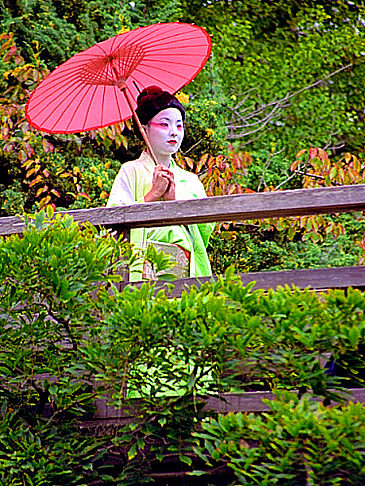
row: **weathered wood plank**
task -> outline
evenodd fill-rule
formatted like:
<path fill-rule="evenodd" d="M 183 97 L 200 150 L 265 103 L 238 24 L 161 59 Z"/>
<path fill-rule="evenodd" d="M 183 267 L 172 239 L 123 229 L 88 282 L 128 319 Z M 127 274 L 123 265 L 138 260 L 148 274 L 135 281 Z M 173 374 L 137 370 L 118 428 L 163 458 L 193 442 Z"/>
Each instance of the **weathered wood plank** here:
<path fill-rule="evenodd" d="M 125 227 L 152 227 L 176 224 L 184 224 L 238 220 L 259 219 L 271 217 L 298 216 L 314 214 L 336 213 L 352 211 L 360 211 L 365 209 L 365 185 L 353 185 L 340 187 L 294 190 L 214 197 L 196 200 L 158 202 L 120 207 L 67 211 L 78 223 L 88 221 L 95 225 L 103 225 Z M 4 235 L 22 232 L 24 225 L 18 217 L 0 218 L 0 235 Z"/>
<path fill-rule="evenodd" d="M 255 392 L 248 392 L 240 394 L 236 393 L 226 393 L 219 395 L 210 397 L 205 400 L 205 409 L 221 413 L 254 412 L 264 412 L 270 410 L 268 404 L 264 403 L 262 399 L 271 400 L 275 399 L 274 393 L 267 391 L 257 391 Z M 107 400 L 96 400 L 96 412 L 93 418 L 81 421 L 80 426 L 83 430 L 91 432 L 97 435 L 101 435 L 112 432 L 117 432 L 118 429 L 133 420 L 133 413 L 119 410 L 107 404 Z M 346 395 L 343 396 L 346 402 L 362 403 L 365 404 L 365 388 L 351 388 Z M 312 397 L 312 400 L 321 401 L 321 397 Z M 334 407 L 338 403 L 333 401 L 329 405 Z M 138 400 L 136 400 L 135 411 L 138 410 Z"/>
<path fill-rule="evenodd" d="M 265 399 L 268 400 L 275 400 L 275 395 L 269 391 L 257 391 L 255 392 L 249 392 L 242 394 L 226 394 L 221 397 L 210 397 L 206 402 L 205 409 L 212 410 L 222 413 L 251 412 L 261 412 L 270 410 L 269 406 L 261 400 Z M 357 403 L 365 403 L 365 389 L 348 389 L 348 395 L 343 395 L 346 401 Z M 320 401 L 321 399 L 313 396 L 312 400 Z M 338 403 L 336 402 L 331 402 L 332 407 Z"/>
<path fill-rule="evenodd" d="M 301 289 L 307 288 L 315 290 L 337 288 L 341 289 L 351 287 L 365 289 L 365 266 L 354 266 L 350 267 L 324 268 L 280 271 L 256 272 L 239 275 L 244 286 L 253 281 L 256 282 L 254 289 L 262 289 L 266 290 L 280 286 L 288 285 L 290 286 L 294 285 Z M 168 294 L 172 297 L 179 297 L 183 291 L 188 289 L 193 285 L 200 287 L 203 283 L 211 281 L 217 281 L 217 276 L 212 277 L 190 278 L 180 279 L 173 283 L 174 289 Z M 155 283 L 156 293 L 161 289 L 165 289 L 167 294 L 169 292 L 167 283 L 162 281 L 157 281 L 153 282 L 149 281 L 150 284 Z M 139 288 L 144 282 L 134 282 L 136 283 L 123 284 L 122 288 L 128 285 Z"/>

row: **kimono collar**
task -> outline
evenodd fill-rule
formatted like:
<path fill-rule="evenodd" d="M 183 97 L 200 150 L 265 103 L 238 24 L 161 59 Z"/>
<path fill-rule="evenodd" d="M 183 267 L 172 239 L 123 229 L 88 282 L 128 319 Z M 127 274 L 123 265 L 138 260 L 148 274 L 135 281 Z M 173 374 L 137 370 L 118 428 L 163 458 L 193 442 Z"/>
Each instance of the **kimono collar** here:
<path fill-rule="evenodd" d="M 144 167 L 149 171 L 147 172 L 154 173 L 155 163 L 145 149 L 140 156 L 138 160 L 138 161 L 144 165 Z M 174 169 L 177 167 L 176 163 L 172 158 L 171 160 L 170 169 Z"/>

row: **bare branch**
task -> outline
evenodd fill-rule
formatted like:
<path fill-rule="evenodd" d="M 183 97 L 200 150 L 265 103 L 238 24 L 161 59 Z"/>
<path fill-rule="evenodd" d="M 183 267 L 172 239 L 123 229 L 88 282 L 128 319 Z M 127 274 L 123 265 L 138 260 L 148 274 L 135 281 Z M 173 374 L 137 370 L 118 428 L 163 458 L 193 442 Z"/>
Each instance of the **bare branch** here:
<path fill-rule="evenodd" d="M 283 181 L 277 186 L 274 189 L 274 191 L 278 191 L 277 190 L 288 182 L 296 176 L 296 173 L 291 174 L 293 175 L 288 176 L 288 178 Z"/>
<path fill-rule="evenodd" d="M 317 179 L 325 180 L 325 177 L 315 174 L 308 173 L 304 171 L 297 170 L 293 171 L 298 174 Z M 344 185 L 336 181 L 332 180 L 331 183 L 334 185 L 338 186 L 342 186 Z"/>
<path fill-rule="evenodd" d="M 324 82 L 331 77 L 352 66 L 352 63 L 338 69 L 310 85 L 306 86 L 295 92 L 286 94 L 282 99 L 273 99 L 270 103 L 262 104 L 257 108 L 252 104 L 244 109 L 240 109 L 248 100 L 250 92 L 256 88 L 252 88 L 248 90 L 243 94 L 244 98 L 234 107 L 230 108 L 232 112 L 232 118 L 226 125 L 229 131 L 228 139 L 234 139 L 246 137 L 264 129 L 267 124 L 280 116 L 284 110 L 290 106 L 289 100 L 301 93 L 317 86 Z M 336 133 L 331 133 L 330 137 L 336 135 Z M 328 145 L 331 144 L 329 140 Z"/>
<path fill-rule="evenodd" d="M 190 147 L 189 148 L 189 149 L 184 152 L 182 152 L 182 155 L 185 156 L 190 152 L 194 150 L 203 140 L 204 139 L 200 139 L 200 140 Z"/>

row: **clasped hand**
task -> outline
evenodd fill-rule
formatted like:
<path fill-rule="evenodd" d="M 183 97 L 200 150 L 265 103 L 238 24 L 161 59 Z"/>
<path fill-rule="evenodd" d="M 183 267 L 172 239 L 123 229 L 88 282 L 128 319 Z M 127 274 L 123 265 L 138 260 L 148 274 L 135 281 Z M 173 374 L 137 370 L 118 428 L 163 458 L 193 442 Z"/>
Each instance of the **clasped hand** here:
<path fill-rule="evenodd" d="M 160 164 L 161 165 L 156 166 L 154 170 L 152 182 L 152 187 L 148 194 L 144 197 L 145 202 L 157 201 L 161 199 L 165 201 L 172 200 L 176 200 L 175 193 L 175 186 L 174 175 L 172 171 L 166 167 Z"/>

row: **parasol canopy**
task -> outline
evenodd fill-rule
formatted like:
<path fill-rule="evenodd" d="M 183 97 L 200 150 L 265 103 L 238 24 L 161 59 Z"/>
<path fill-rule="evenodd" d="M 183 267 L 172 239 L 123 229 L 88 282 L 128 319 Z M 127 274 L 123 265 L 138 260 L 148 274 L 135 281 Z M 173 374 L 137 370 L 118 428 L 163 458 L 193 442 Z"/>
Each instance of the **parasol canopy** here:
<path fill-rule="evenodd" d="M 158 23 L 121 34 L 99 43 L 75 55 L 47 76 L 32 93 L 26 107 L 26 116 L 29 124 L 41 131 L 51 133 L 72 133 L 101 128 L 135 116 L 136 99 L 143 88 L 156 84 L 164 90 L 173 94 L 189 83 L 203 68 L 211 52 L 211 40 L 206 31 L 196 25 L 174 22 L 170 23 Z"/>

